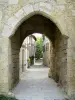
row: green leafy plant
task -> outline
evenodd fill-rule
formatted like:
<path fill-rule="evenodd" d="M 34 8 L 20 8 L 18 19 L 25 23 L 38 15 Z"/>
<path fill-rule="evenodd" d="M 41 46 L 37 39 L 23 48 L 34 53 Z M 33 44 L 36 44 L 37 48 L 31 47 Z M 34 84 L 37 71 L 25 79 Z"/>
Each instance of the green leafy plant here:
<path fill-rule="evenodd" d="M 27 62 L 30 63 L 30 58 L 29 59 L 28 57 Z"/>
<path fill-rule="evenodd" d="M 43 57 L 43 52 L 42 54 L 43 50 L 43 41 L 42 37 L 37 37 L 36 45 L 36 49 L 35 58 L 39 59 Z"/>
<path fill-rule="evenodd" d="M 33 65 L 34 63 L 34 56 L 31 56 L 30 59 L 30 64 Z"/>
<path fill-rule="evenodd" d="M 3 95 L 0 95 L 0 100 L 19 100 L 14 97 L 7 96 Z"/>

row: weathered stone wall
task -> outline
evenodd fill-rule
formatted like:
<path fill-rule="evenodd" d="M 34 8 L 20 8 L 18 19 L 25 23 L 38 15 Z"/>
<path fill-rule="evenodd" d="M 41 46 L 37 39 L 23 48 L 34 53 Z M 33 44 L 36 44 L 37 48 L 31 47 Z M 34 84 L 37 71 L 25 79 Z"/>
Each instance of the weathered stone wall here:
<path fill-rule="evenodd" d="M 75 47 L 71 39 L 69 37 L 68 41 L 68 45 L 67 54 L 67 73 L 68 87 L 68 94 L 70 95 L 71 94 L 75 95 Z"/>
<path fill-rule="evenodd" d="M 69 37 L 68 41 L 67 58 L 67 73 L 68 89 L 68 94 L 70 95 L 74 93 L 75 93 L 75 1 L 73 0 L 13 0 L 13 3 L 12 0 L 0 0 L 0 29 L 1 41 L 0 46 L 3 52 L 1 54 L 1 59 L 3 59 L 5 55 L 4 54 L 5 52 L 7 59 L 3 60 L 5 63 L 2 62 L 2 60 L 0 60 L 0 67 L 2 70 L 0 70 L 3 74 L 1 75 L 0 76 L 2 76 L 0 83 L 0 91 L 2 90 L 7 91 L 8 89 L 8 65 L 9 67 L 8 58 L 8 44 L 10 44 L 9 37 L 10 36 L 14 33 L 15 29 L 17 29 L 17 26 L 21 24 L 21 20 L 22 21 L 26 20 L 26 18 L 30 17 L 34 14 L 38 13 L 47 17 L 53 21 L 59 28 L 62 34 Z M 2 39 L 3 41 L 5 37 L 5 40 L 3 43 Z M 3 45 L 7 45 L 6 47 Z M 3 35 L 4 37 L 2 37 Z M 6 67 L 6 71 L 5 69 Z M 3 70 L 3 72 L 1 71 Z"/>
<path fill-rule="evenodd" d="M 8 61 L 8 48 L 9 42 L 8 38 L 0 37 L 0 91 L 3 93 L 5 93 L 9 91 L 8 77 L 8 72 L 9 74 L 8 68 L 8 64 L 9 66 Z"/>
<path fill-rule="evenodd" d="M 53 78 L 55 81 L 56 77 L 56 73 L 55 62 L 55 50 L 53 41 L 50 41 L 50 68 L 48 76 Z"/>
<path fill-rule="evenodd" d="M 64 35 L 60 35 L 62 34 L 57 30 L 56 29 L 57 37 L 56 35 L 55 45 L 55 49 L 56 47 L 55 52 L 55 62 L 56 76 L 56 80 L 58 80 L 58 81 L 65 90 L 66 93 L 67 91 L 67 81 L 68 83 L 67 78 L 67 49 L 68 41 L 68 37 Z"/>
<path fill-rule="evenodd" d="M 68 86 L 67 73 L 67 69 L 68 71 L 67 66 L 67 52 L 68 46 L 67 48 L 68 42 L 68 37 L 64 35 L 62 35 L 60 31 L 57 29 L 56 29 L 55 33 L 55 37 L 53 41 L 52 40 L 50 47 L 51 45 L 50 50 L 50 69 L 51 73 L 49 73 L 49 77 L 51 77 L 52 76 L 56 82 L 58 82 L 63 88 L 66 93 L 67 91 Z"/>
<path fill-rule="evenodd" d="M 9 56 L 9 89 L 11 89 L 18 83 L 19 79 L 19 59 L 20 45 L 20 29 L 18 29 L 15 34 L 15 35 L 10 38 L 9 41 L 10 39 L 9 50 L 9 54 L 8 52 Z"/>
<path fill-rule="evenodd" d="M 54 58 L 55 54 L 54 56 L 54 50 L 52 41 L 50 41 L 50 67 L 49 65 L 50 69 L 48 75 L 50 77 L 54 78 L 55 77 L 55 73 L 54 62 Z"/>

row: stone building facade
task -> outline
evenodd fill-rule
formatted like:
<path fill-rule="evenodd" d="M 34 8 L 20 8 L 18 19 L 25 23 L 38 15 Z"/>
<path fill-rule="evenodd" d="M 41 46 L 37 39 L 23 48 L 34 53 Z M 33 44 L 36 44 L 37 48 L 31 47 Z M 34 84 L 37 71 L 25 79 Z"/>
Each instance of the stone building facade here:
<path fill-rule="evenodd" d="M 30 35 L 26 37 L 20 49 L 20 57 L 19 55 L 20 59 L 20 66 L 19 64 L 20 68 L 20 74 L 21 74 L 26 71 L 26 70 L 28 66 L 28 59 L 32 60 L 32 59 L 29 59 L 33 57 L 35 58 L 36 47 L 36 43 L 35 40 L 36 42 L 36 37 L 34 35 Z M 33 63 L 34 64 L 35 59 L 33 59 Z"/>
<path fill-rule="evenodd" d="M 62 86 L 68 95 L 70 95 L 75 94 L 75 1 L 73 0 L 0 0 L 0 92 L 3 93 L 5 92 L 6 94 L 11 89 L 15 86 L 14 85 L 12 82 L 13 81 L 17 84 L 19 80 L 19 56 L 20 48 L 22 45 L 23 41 L 26 37 L 27 36 L 35 32 L 41 33 L 47 35 L 51 42 L 51 55 L 50 59 L 51 64 L 50 64 L 52 75 L 52 76 L 56 81 L 60 82 Z M 14 67 L 17 71 L 18 72 L 13 74 L 14 70 Z M 12 74 L 11 72 L 12 69 Z"/>

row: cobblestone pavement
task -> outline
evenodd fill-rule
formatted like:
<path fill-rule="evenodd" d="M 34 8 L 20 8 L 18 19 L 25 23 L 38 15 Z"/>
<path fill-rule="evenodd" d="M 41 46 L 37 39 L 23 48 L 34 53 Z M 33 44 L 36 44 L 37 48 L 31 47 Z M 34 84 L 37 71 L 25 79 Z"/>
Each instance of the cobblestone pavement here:
<path fill-rule="evenodd" d="M 19 100 L 63 100 L 65 97 L 65 95 L 59 87 L 57 87 L 57 85 L 54 81 L 53 79 L 49 78 L 48 77 L 48 71 L 49 69 L 45 67 L 44 68 L 40 67 L 42 68 L 36 68 L 32 67 L 34 68 L 27 69 L 25 73 L 23 73 L 23 76 L 22 74 L 21 79 L 19 83 L 13 91 L 12 91 Z"/>

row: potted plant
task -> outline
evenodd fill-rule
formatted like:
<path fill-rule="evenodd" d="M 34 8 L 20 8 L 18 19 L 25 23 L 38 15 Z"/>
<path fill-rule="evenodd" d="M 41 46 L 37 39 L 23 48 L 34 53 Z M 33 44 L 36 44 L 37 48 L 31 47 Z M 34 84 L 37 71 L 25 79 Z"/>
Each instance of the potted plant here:
<path fill-rule="evenodd" d="M 34 56 L 31 56 L 30 59 L 30 65 L 33 65 L 34 63 Z"/>
<path fill-rule="evenodd" d="M 27 59 L 28 65 L 27 69 L 28 68 L 30 67 L 30 58 Z"/>

